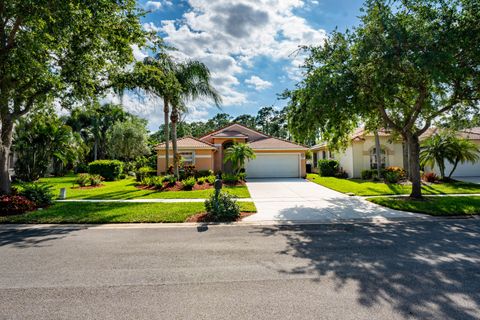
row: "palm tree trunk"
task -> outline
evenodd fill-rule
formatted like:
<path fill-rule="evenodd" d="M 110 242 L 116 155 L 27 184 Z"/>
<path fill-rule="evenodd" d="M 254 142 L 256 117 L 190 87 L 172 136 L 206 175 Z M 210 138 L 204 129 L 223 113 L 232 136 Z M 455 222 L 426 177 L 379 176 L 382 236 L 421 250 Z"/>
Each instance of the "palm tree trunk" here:
<path fill-rule="evenodd" d="M 459 161 L 460 160 L 456 159 L 453 167 L 450 173 L 449 174 L 448 179 L 451 179 L 452 174 L 453 174 L 456 169 L 458 165 Z"/>
<path fill-rule="evenodd" d="M 164 97 L 164 127 L 165 147 L 165 174 L 167 174 L 169 169 L 169 142 L 170 138 L 169 131 L 169 103 L 168 98 Z"/>
<path fill-rule="evenodd" d="M 378 133 L 378 129 L 374 131 L 375 143 L 376 152 L 377 164 L 377 175 L 380 180 L 381 177 L 381 150 L 380 141 Z"/>
<path fill-rule="evenodd" d="M 173 156 L 173 160 L 174 174 L 177 178 L 178 180 L 179 176 L 178 159 L 177 137 L 176 127 L 179 117 L 178 110 L 176 106 L 172 104 L 172 110 L 170 119 L 172 124 L 172 138 Z"/>

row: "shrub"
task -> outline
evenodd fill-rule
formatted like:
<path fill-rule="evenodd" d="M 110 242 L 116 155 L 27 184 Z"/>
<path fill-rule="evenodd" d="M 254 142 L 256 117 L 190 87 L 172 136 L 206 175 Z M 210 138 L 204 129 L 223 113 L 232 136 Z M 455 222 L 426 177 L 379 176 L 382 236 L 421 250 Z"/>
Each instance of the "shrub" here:
<path fill-rule="evenodd" d="M 384 178 L 385 182 L 390 183 L 398 183 L 401 179 L 401 173 L 400 173 L 396 171 L 385 171 L 384 174 Z"/>
<path fill-rule="evenodd" d="M 163 187 L 163 177 L 159 176 L 154 176 L 149 178 L 152 180 L 150 181 L 151 185 L 158 189 L 164 188 Z"/>
<path fill-rule="evenodd" d="M 398 176 L 398 180 L 401 180 L 406 179 L 406 172 L 403 168 L 396 166 L 389 166 L 383 170 L 383 173 L 384 175 L 390 172 L 393 172 L 397 174 Z"/>
<path fill-rule="evenodd" d="M 90 185 L 93 186 L 99 186 L 101 183 L 103 179 L 102 176 L 101 176 L 97 174 L 93 174 L 89 176 Z"/>
<path fill-rule="evenodd" d="M 52 190 L 52 186 L 46 184 L 38 183 L 29 183 L 22 185 L 22 189 L 19 194 L 24 197 L 33 202 L 34 202 L 37 207 L 45 207 L 51 205 L 55 196 L 54 195 Z"/>
<path fill-rule="evenodd" d="M 197 180 L 198 185 L 202 185 L 206 183 L 207 181 L 207 177 L 199 177 Z"/>
<path fill-rule="evenodd" d="M 195 178 L 193 176 L 186 179 L 182 180 L 183 189 L 186 190 L 192 190 L 196 182 Z"/>
<path fill-rule="evenodd" d="M 144 176 L 139 182 L 140 185 L 145 186 L 150 186 L 152 181 L 152 177 L 148 176 Z"/>
<path fill-rule="evenodd" d="M 246 174 L 245 172 L 241 172 L 237 174 L 238 180 L 241 181 L 246 181 Z"/>
<path fill-rule="evenodd" d="M 436 173 L 432 172 L 427 172 L 423 174 L 422 179 L 427 182 L 433 183 L 439 180 L 439 178 Z"/>
<path fill-rule="evenodd" d="M 185 179 L 190 177 L 194 177 L 198 174 L 197 173 L 196 169 L 194 165 L 186 165 L 180 170 L 180 174 L 183 179 Z"/>
<path fill-rule="evenodd" d="M 28 211 L 31 211 L 36 209 L 35 203 L 27 198 L 23 196 L 17 195 L 4 195 L 0 197 L 0 216 L 12 215 L 16 215 L 24 213 Z"/>
<path fill-rule="evenodd" d="M 215 183 L 216 177 L 215 175 L 210 175 L 206 177 L 207 182 L 211 185 L 213 185 Z"/>
<path fill-rule="evenodd" d="M 123 170 L 123 162 L 116 160 L 98 160 L 89 163 L 89 174 L 97 174 L 101 176 L 108 181 L 113 181 L 117 179 Z"/>
<path fill-rule="evenodd" d="M 75 182 L 77 184 L 81 187 L 85 187 L 88 183 L 90 180 L 90 175 L 87 173 L 81 173 L 77 175 Z"/>
<path fill-rule="evenodd" d="M 87 173 L 89 172 L 89 168 L 87 164 L 85 164 L 81 163 L 77 165 L 75 169 L 75 173 Z"/>
<path fill-rule="evenodd" d="M 348 178 L 348 174 L 347 172 L 343 170 L 339 170 L 334 176 L 337 178 L 345 179 Z"/>
<path fill-rule="evenodd" d="M 196 173 L 196 178 L 209 177 L 207 176 L 213 175 L 213 171 L 211 170 L 198 170 Z"/>
<path fill-rule="evenodd" d="M 230 194 L 224 192 L 220 192 L 217 199 L 215 199 L 215 195 L 213 193 L 205 202 L 205 207 L 207 212 L 207 216 L 209 220 L 214 221 L 233 221 L 237 220 L 240 216 L 240 209 L 238 205 L 235 201 Z"/>
<path fill-rule="evenodd" d="M 230 184 L 234 184 L 238 182 L 239 180 L 239 179 L 238 175 L 232 174 L 224 174 L 222 178 L 223 182 Z"/>
<path fill-rule="evenodd" d="M 121 180 L 126 179 L 127 175 L 124 173 L 123 173 L 119 175 L 119 179 L 123 179 Z"/>
<path fill-rule="evenodd" d="M 175 184 L 177 180 L 175 176 L 173 175 L 165 175 L 163 178 L 163 182 L 165 182 L 169 185 L 167 186 L 171 186 L 175 185 Z"/>
<path fill-rule="evenodd" d="M 361 178 L 364 180 L 371 180 L 373 176 L 374 172 L 373 171 L 377 172 L 375 171 L 377 170 L 373 170 L 367 169 L 366 170 L 362 170 L 361 173 Z"/>
<path fill-rule="evenodd" d="M 339 169 L 339 162 L 336 160 L 332 160 L 320 159 L 322 160 L 318 160 L 318 164 L 319 174 L 321 176 L 327 177 L 331 177 L 335 176 L 335 173 L 337 173 Z"/>
<path fill-rule="evenodd" d="M 150 167 L 141 167 L 135 172 L 136 180 L 138 181 L 142 181 L 143 178 L 148 176 L 152 176 L 156 175 L 156 170 Z"/>

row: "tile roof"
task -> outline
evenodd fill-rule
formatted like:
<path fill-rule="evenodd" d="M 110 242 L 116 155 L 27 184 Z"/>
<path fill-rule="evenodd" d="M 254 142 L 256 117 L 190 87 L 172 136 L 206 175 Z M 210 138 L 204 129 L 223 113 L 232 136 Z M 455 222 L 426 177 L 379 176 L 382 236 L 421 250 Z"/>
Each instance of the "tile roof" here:
<path fill-rule="evenodd" d="M 295 143 L 280 139 L 271 137 L 257 140 L 248 143 L 251 148 L 255 150 L 255 149 L 260 150 L 260 149 L 269 150 L 308 150 L 308 148 L 304 146 Z"/>
<path fill-rule="evenodd" d="M 235 137 L 244 138 L 248 137 L 248 136 L 244 134 L 237 131 L 230 130 L 227 130 L 211 135 L 213 137 Z"/>
<path fill-rule="evenodd" d="M 177 145 L 179 149 L 210 149 L 215 150 L 216 148 L 211 144 L 207 142 L 205 142 L 193 137 L 185 137 L 177 140 Z M 165 148 L 165 143 L 159 143 L 155 148 L 156 150 L 160 149 Z M 172 149 L 172 145 L 171 140 L 169 144 L 169 149 Z"/>

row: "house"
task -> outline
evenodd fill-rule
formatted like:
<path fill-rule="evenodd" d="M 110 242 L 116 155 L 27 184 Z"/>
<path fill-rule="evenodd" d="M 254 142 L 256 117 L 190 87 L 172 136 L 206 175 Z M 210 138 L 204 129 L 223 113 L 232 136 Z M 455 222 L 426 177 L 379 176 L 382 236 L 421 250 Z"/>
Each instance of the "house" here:
<path fill-rule="evenodd" d="M 376 154 L 374 134 L 363 129 L 357 129 L 350 138 L 345 150 L 338 152 L 330 150 L 325 142 L 320 143 L 312 147 L 314 170 L 317 166 L 318 159 L 333 159 L 338 160 L 342 169 L 347 172 L 349 178 L 360 178 L 362 170 L 371 169 L 376 169 L 379 162 L 381 167 L 384 168 L 390 166 L 406 167 L 407 155 L 405 145 L 401 137 L 395 136 L 390 131 L 383 129 L 378 131 L 381 149 L 381 159 L 378 161 Z M 453 175 L 456 177 L 480 176 L 480 162 L 473 164 L 469 163 L 459 164 Z M 469 139 L 473 141 L 480 146 L 480 127 L 467 129 L 458 132 L 459 136 Z M 423 140 L 437 132 L 439 128 L 431 128 L 419 138 Z M 447 167 L 446 172 L 450 172 L 451 166 L 447 161 Z"/>
<path fill-rule="evenodd" d="M 235 123 L 209 133 L 201 138 L 185 137 L 177 140 L 178 152 L 184 161 L 184 165 L 195 165 L 197 170 L 211 170 L 215 172 L 223 172 L 228 173 L 232 171 L 232 165 L 224 160 L 225 150 L 235 143 L 246 143 L 254 150 L 256 158 L 247 162 L 245 170 L 248 178 L 296 177 L 304 177 L 306 174 L 306 165 L 305 154 L 308 149 L 307 147 L 284 140 L 272 137 L 255 130 L 239 124 Z M 157 154 L 157 173 L 159 175 L 165 171 L 165 144 L 163 143 L 156 146 Z M 173 162 L 173 152 L 169 151 L 170 164 Z M 171 150 L 172 146 L 170 142 L 169 149 Z"/>
<path fill-rule="evenodd" d="M 374 134 L 363 129 L 357 129 L 350 138 L 347 146 L 344 151 L 336 152 L 329 149 L 327 143 L 323 142 L 312 147 L 314 169 L 316 168 L 320 159 L 334 159 L 339 161 L 341 169 L 345 171 L 350 178 L 360 178 L 362 170 L 369 169 L 376 169 L 378 163 L 376 154 L 375 143 L 375 138 Z M 401 139 L 395 139 L 389 131 L 380 129 L 378 133 L 381 147 L 381 157 L 380 161 L 382 169 L 388 166 L 395 166 L 404 167 L 403 144 Z"/>

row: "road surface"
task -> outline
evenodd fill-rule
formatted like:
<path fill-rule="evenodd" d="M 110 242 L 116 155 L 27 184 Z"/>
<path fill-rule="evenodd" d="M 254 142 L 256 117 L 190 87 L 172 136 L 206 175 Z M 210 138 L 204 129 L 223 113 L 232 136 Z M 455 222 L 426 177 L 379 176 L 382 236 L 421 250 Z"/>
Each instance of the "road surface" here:
<path fill-rule="evenodd" d="M 340 224 L 281 227 L 277 226 L 215 226 L 154 228 L 64 228 L 10 229 L 0 225 L 0 319 L 382 319 L 480 319 L 480 220 L 446 220 L 396 223 L 382 225 L 364 224 Z"/>

